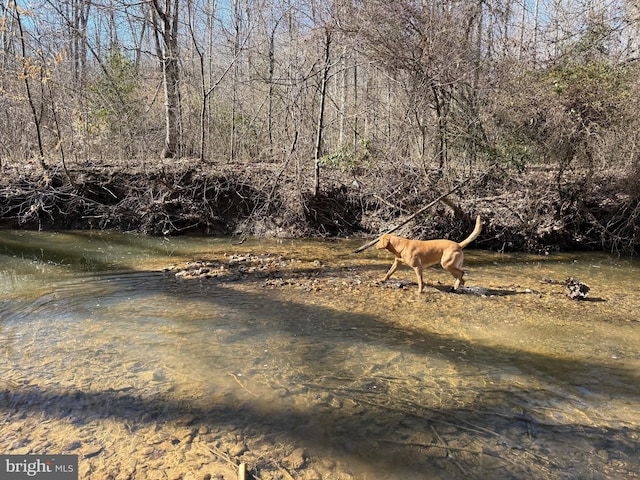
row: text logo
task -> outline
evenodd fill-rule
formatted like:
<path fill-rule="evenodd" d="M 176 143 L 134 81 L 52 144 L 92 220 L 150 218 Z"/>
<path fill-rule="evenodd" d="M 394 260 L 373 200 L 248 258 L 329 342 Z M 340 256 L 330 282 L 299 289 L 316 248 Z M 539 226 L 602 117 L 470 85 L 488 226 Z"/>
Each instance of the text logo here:
<path fill-rule="evenodd" d="M 5 480 L 21 480 L 30 479 L 53 480 L 78 480 L 78 457 L 75 455 L 0 455 L 0 479 Z"/>

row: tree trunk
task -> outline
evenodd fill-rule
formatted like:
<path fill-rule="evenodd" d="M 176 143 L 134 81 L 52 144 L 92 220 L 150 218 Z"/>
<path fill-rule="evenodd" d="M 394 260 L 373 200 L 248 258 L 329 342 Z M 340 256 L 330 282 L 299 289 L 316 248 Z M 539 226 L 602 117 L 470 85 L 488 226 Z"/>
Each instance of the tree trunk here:
<path fill-rule="evenodd" d="M 166 127 L 165 146 L 163 152 L 163 158 L 173 158 L 178 156 L 180 132 L 180 106 L 179 83 L 179 66 L 177 58 L 171 56 L 163 58 L 163 65 L 164 69 L 163 73 L 166 104 Z"/>
<path fill-rule="evenodd" d="M 162 154 L 163 158 L 173 158 L 179 155 L 181 110 L 179 89 L 180 79 L 180 71 L 178 57 L 178 14 L 179 0 L 173 0 L 173 11 L 171 11 L 172 4 L 167 0 L 165 12 L 157 0 L 153 0 L 153 5 L 157 18 L 154 14 L 154 22 L 156 29 L 156 46 L 161 62 L 163 74 L 163 82 L 165 97 L 165 123 L 166 131 L 164 148 Z M 162 39 L 162 46 L 157 40 L 158 32 Z M 162 25 L 157 25 L 156 18 L 160 19 Z"/>
<path fill-rule="evenodd" d="M 446 108 L 447 104 L 446 93 L 434 85 L 432 85 L 433 107 L 436 113 L 437 128 L 437 139 L 436 156 L 438 159 L 438 166 L 439 174 L 442 174 L 447 163 L 448 155 L 447 130 Z"/>
<path fill-rule="evenodd" d="M 238 85 L 240 74 L 239 61 L 241 41 L 241 36 L 243 28 L 243 20 L 239 0 L 233 0 L 234 16 L 234 57 L 236 60 L 233 65 L 233 69 L 231 109 L 231 116 L 230 147 L 229 158 L 231 162 L 235 161 L 237 154 L 237 125 L 236 121 L 238 105 Z"/>
<path fill-rule="evenodd" d="M 278 19 L 273 27 L 270 35 L 269 42 L 268 61 L 269 59 L 268 74 L 268 115 L 267 113 L 269 146 L 270 154 L 272 154 L 274 145 L 273 130 L 273 109 L 275 86 L 274 82 L 275 68 L 275 39 L 279 21 Z"/>
<path fill-rule="evenodd" d="M 38 115 L 31 90 L 29 81 L 31 74 L 27 69 L 26 61 L 27 57 L 27 51 L 25 41 L 25 39 L 20 12 L 20 7 L 14 4 L 16 20 L 19 28 L 21 49 L 23 59 L 24 69 L 21 75 L 23 77 L 28 100 L 35 125 L 38 145 L 38 157 L 41 168 L 45 171 L 47 170 L 47 166 L 44 160 L 44 150 L 41 129 L 41 116 Z"/>
<path fill-rule="evenodd" d="M 330 66 L 329 62 L 330 56 L 331 33 L 329 29 L 325 29 L 324 61 L 320 89 L 320 103 L 318 115 L 318 119 L 316 129 L 316 137 L 314 151 L 314 196 L 318 197 L 320 184 L 320 159 L 322 156 L 322 150 L 326 97 Z"/>

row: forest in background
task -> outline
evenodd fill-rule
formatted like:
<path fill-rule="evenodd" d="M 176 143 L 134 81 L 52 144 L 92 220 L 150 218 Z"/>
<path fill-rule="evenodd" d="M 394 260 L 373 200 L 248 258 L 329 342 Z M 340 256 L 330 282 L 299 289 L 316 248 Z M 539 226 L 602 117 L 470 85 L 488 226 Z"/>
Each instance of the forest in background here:
<path fill-rule="evenodd" d="M 158 234 L 199 233 L 215 234 L 324 235 L 375 234 L 393 226 L 441 194 L 465 183 L 430 213 L 430 219 L 409 225 L 404 233 L 420 237 L 466 235 L 476 213 L 483 214 L 486 228 L 476 246 L 504 250 L 546 251 L 562 248 L 601 249 L 633 253 L 639 249 L 640 6 L 636 0 L 39 0 L 0 0 L 0 217 L 4 226 L 35 228 L 112 228 Z"/>

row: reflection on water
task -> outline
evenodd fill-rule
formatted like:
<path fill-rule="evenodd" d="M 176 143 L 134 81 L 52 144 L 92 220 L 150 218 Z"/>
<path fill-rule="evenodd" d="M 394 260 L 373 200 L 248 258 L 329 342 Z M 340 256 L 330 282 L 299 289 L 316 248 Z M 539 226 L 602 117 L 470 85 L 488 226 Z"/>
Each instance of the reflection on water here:
<path fill-rule="evenodd" d="M 468 251 L 467 291 L 457 294 L 448 292 L 453 279 L 440 269 L 429 269 L 424 278 L 430 286 L 419 296 L 411 269 L 398 270 L 396 281 L 376 285 L 392 261 L 384 252 L 350 253 L 360 241 L 251 241 L 237 246 L 227 239 L 183 238 L 169 240 L 129 235 L 76 233 L 61 234 L 2 231 L 0 235 L 0 403 L 1 453 L 75 453 L 80 455 L 81 478 L 217 478 L 234 478 L 233 466 L 246 461 L 256 478 L 387 479 L 429 478 L 632 478 L 640 469 L 637 453 L 640 443 L 640 330 L 636 292 L 640 263 L 604 255 L 570 254 L 543 257 Z M 180 278 L 162 268 L 196 260 L 210 260 L 216 273 L 197 279 Z M 561 281 L 572 275 L 592 286 L 588 301 L 567 300 L 563 287 L 547 280 Z"/>

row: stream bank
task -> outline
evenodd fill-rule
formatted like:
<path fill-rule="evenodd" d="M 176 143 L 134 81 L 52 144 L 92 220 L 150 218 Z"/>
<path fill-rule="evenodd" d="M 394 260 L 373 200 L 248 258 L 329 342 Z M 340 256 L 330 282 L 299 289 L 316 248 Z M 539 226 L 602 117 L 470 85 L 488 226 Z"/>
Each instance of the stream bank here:
<path fill-rule="evenodd" d="M 375 236 L 399 224 L 407 217 L 469 177 L 463 171 L 444 173 L 405 166 L 401 169 L 380 167 L 345 172 L 337 169 L 323 169 L 321 187 L 317 197 L 311 194 L 311 179 L 304 176 L 302 170 L 277 163 L 260 162 L 229 164 L 213 164 L 184 159 L 179 161 L 104 165 L 88 163 L 50 169 L 44 175 L 38 167 L 29 163 L 18 166 L 3 165 L 0 180 L 0 226 L 7 228 L 46 230 L 106 230 L 162 235 L 252 236 L 294 238 Z M 476 213 L 483 216 L 483 232 L 473 246 L 502 252 L 517 251 L 536 253 L 567 250 L 608 251 L 635 254 L 640 244 L 640 194 L 624 172 L 604 172 L 597 178 L 582 172 L 558 172 L 542 168 L 532 168 L 523 172 L 496 168 L 488 174 L 482 171 L 471 176 L 477 179 L 450 195 L 426 214 L 418 217 L 397 233 L 412 238 L 464 238 L 472 228 Z"/>

